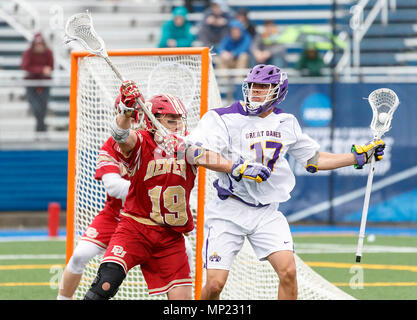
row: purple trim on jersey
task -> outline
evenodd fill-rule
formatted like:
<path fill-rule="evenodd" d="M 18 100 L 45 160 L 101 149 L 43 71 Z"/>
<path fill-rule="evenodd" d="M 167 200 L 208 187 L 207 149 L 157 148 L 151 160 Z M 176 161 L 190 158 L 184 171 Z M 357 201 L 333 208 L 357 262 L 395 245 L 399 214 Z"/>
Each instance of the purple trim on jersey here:
<path fill-rule="evenodd" d="M 241 101 L 236 101 L 231 105 L 227 107 L 214 109 L 212 110 L 216 112 L 221 116 L 227 114 L 237 113 L 242 115 L 246 116 L 247 114 L 243 108 L 243 107 L 240 102 Z"/>
<path fill-rule="evenodd" d="M 278 108 L 274 108 L 273 112 L 276 114 L 284 113 L 284 111 L 282 109 Z"/>
<path fill-rule="evenodd" d="M 213 186 L 216 188 L 218 196 L 221 200 L 226 200 L 231 194 L 232 196 L 232 191 L 225 189 L 221 187 L 220 187 L 218 183 L 219 179 L 217 179 L 213 182 Z"/>
<path fill-rule="evenodd" d="M 268 206 L 268 204 L 264 205 L 265 204 L 261 204 L 255 205 L 251 203 L 249 203 L 243 200 L 235 195 L 233 195 L 232 191 L 220 187 L 218 183 L 219 179 L 216 179 L 213 183 L 213 185 L 216 189 L 218 193 L 218 197 L 222 200 L 225 200 L 230 197 L 239 201 L 249 206 L 254 207 L 263 207 Z"/>
<path fill-rule="evenodd" d="M 203 268 L 207 269 L 208 262 L 207 264 L 208 258 L 208 246 L 209 242 L 210 232 L 211 229 L 209 227 L 208 234 L 206 240 L 206 247 L 205 258 L 205 262 L 203 266 Z"/>
<path fill-rule="evenodd" d="M 211 109 L 216 112 L 217 112 L 219 116 L 225 115 L 226 114 L 230 114 L 237 113 L 242 115 L 247 116 L 248 114 L 244 109 L 240 101 L 236 101 L 231 105 L 227 107 L 221 108 Z M 275 106 L 272 111 L 276 114 L 284 113 L 283 109 L 278 108 Z M 278 104 L 275 101 L 274 105 Z"/>

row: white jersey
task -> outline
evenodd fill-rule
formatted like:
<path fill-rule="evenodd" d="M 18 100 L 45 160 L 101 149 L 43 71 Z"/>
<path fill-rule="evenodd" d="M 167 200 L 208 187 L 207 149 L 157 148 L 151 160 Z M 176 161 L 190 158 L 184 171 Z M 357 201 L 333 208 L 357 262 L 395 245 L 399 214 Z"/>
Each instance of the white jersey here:
<path fill-rule="evenodd" d="M 232 195 L 252 206 L 258 206 L 284 202 L 290 199 L 290 193 L 295 185 L 295 178 L 286 158 L 287 153 L 294 157 L 300 163 L 305 166 L 308 160 L 312 158 L 319 149 L 319 144 L 303 133 L 297 120 L 294 116 L 277 109 L 265 118 L 261 118 L 257 116 L 248 116 L 242 106 L 242 102 L 238 101 L 228 107 L 210 110 L 202 117 L 197 126 L 188 137 L 192 143 L 201 143 L 204 148 L 218 153 L 226 159 L 236 162 L 239 158 L 262 163 L 272 169 L 271 177 L 266 181 L 257 184 L 253 180 L 243 179 L 238 182 L 231 178 L 229 174 L 216 172 L 218 179 L 214 184 L 220 198 Z"/>

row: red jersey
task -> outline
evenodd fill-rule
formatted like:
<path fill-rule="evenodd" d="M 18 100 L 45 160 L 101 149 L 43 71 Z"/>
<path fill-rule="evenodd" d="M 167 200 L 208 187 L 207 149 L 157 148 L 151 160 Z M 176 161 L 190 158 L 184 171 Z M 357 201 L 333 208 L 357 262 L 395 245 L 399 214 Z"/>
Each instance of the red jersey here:
<path fill-rule="evenodd" d="M 192 231 L 194 227 L 193 217 L 189 206 L 190 194 L 194 184 L 196 173 L 196 167 L 187 163 L 185 159 L 177 159 L 174 155 L 170 156 L 162 156 L 163 152 L 157 145 L 151 133 L 144 131 L 136 131 L 137 138 L 137 143 L 129 157 L 121 160 L 126 161 L 131 182 L 131 186 L 123 208 L 123 212 L 134 219 L 145 224 L 150 220 L 153 223 L 169 227 L 178 232 L 183 233 Z"/>
<path fill-rule="evenodd" d="M 117 173 L 123 178 L 128 180 L 129 178 L 127 170 L 121 162 L 120 159 L 120 149 L 118 145 L 111 136 L 102 146 L 99 153 L 99 156 L 96 168 L 95 179 L 100 180 L 104 174 L 113 173 Z M 105 205 L 103 210 L 114 216 L 119 216 L 122 205 L 122 200 L 117 198 L 112 197 L 106 193 L 106 200 Z"/>

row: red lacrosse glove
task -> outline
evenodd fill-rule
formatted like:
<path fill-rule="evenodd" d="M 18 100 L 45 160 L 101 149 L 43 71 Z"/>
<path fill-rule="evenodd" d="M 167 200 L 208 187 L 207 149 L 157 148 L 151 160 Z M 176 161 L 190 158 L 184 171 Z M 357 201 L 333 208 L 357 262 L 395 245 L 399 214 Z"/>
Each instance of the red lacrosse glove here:
<path fill-rule="evenodd" d="M 139 98 L 144 102 L 144 98 L 135 82 L 131 80 L 128 80 L 123 82 L 120 88 L 121 98 L 121 102 L 128 108 L 134 109 L 135 108 L 140 108 L 140 106 L 136 104 L 136 99 Z"/>

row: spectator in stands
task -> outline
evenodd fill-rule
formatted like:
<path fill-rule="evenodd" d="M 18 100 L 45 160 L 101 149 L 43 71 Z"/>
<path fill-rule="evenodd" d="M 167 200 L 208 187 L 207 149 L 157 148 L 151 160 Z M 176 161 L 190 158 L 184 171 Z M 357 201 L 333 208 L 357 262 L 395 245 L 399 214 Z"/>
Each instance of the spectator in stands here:
<path fill-rule="evenodd" d="M 296 69 L 300 71 L 303 76 L 322 76 L 322 70 L 325 65 L 323 60 L 314 43 L 310 41 L 306 42 L 304 50 L 301 54 L 299 59 L 295 66 Z"/>
<path fill-rule="evenodd" d="M 199 23 L 198 30 L 198 37 L 201 42 L 203 46 L 212 47 L 217 46 L 227 33 L 228 31 L 228 25 L 231 18 L 228 8 L 222 0 L 211 0 L 209 8 L 205 10 L 203 20 Z"/>
<path fill-rule="evenodd" d="M 185 0 L 184 3 L 184 4 L 187 9 L 189 13 L 193 13 L 194 11 L 193 2 L 195 2 L 195 0 Z M 204 9 L 206 9 L 210 4 L 210 0 L 201 0 L 198 2 L 203 3 L 204 3 Z"/>
<path fill-rule="evenodd" d="M 193 42 L 195 38 L 191 31 L 191 23 L 187 20 L 188 10 L 184 7 L 178 7 L 173 10 L 173 17 L 171 21 L 167 21 L 163 24 L 161 34 L 161 38 L 159 44 L 159 48 L 168 47 L 191 47 Z"/>
<path fill-rule="evenodd" d="M 276 25 L 274 21 L 270 20 L 265 20 L 263 25 L 264 27 L 262 34 L 257 34 L 252 43 L 251 48 L 252 59 L 251 64 L 270 64 L 278 66 L 280 68 L 286 67 L 285 57 L 286 51 L 286 46 L 278 42 L 279 33 Z"/>
<path fill-rule="evenodd" d="M 254 39 L 257 33 L 255 25 L 252 23 L 248 16 L 248 10 L 245 8 L 239 8 L 236 13 L 236 14 L 235 18 L 240 21 L 241 21 L 243 25 L 244 25 L 246 30 Z"/>
<path fill-rule="evenodd" d="M 241 69 L 248 68 L 249 60 L 249 54 L 252 38 L 248 32 L 245 29 L 244 25 L 238 20 L 232 20 L 230 23 L 230 30 L 228 34 L 224 37 L 220 44 L 216 47 L 216 51 L 218 54 L 216 61 L 217 67 L 219 69 L 229 69 L 234 68 Z"/>
<path fill-rule="evenodd" d="M 42 80 L 51 79 L 54 63 L 53 53 L 48 47 L 42 34 L 40 33 L 35 34 L 30 46 L 23 54 L 22 59 L 21 68 L 27 72 L 25 79 L 38 80 Z M 36 128 L 37 133 L 47 131 L 45 120 L 50 94 L 50 88 L 46 85 L 41 86 L 30 86 L 26 87 L 27 97 L 31 107 L 31 109 L 37 121 Z"/>

